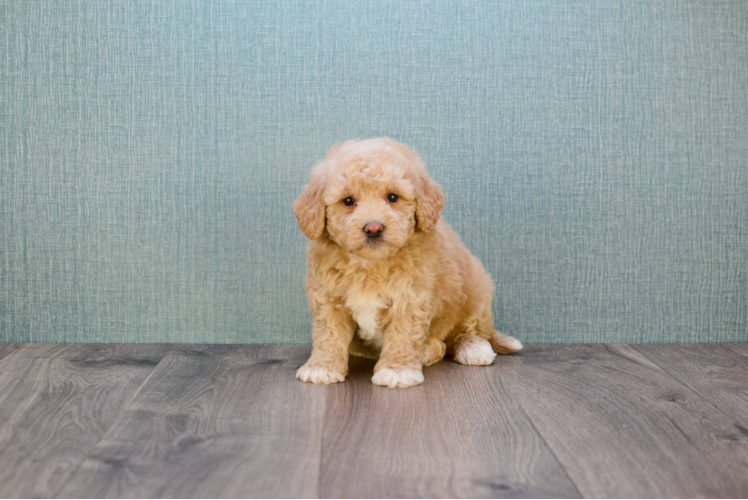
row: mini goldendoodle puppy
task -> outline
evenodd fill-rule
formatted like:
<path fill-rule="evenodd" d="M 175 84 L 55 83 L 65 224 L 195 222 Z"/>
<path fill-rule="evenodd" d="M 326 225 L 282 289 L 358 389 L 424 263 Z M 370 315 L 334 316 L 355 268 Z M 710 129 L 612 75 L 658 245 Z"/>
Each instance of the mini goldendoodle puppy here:
<path fill-rule="evenodd" d="M 311 173 L 310 181 L 293 206 L 301 229 L 309 239 L 306 287 L 313 318 L 312 334 L 313 348 L 310 359 L 297 372 L 296 377 L 305 382 L 328 384 L 343 381 L 348 371 L 348 354 L 378 358 L 372 380 L 377 386 L 408 387 L 423 383 L 422 367 L 439 362 L 447 354 L 460 363 L 468 365 L 491 365 L 497 353 L 508 354 L 523 349 L 519 341 L 494 330 L 491 304 L 494 288 L 491 277 L 477 259 L 467 250 L 453 231 L 439 216 L 445 201 L 440 186 L 430 178 L 418 154 L 388 137 L 368 140 L 352 140 L 334 146 Z"/>

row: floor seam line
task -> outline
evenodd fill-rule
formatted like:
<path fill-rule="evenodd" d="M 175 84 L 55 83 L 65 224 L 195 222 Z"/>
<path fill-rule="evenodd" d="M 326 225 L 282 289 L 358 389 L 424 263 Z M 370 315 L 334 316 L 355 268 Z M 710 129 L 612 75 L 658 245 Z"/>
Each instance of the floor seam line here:
<path fill-rule="evenodd" d="M 519 400 L 514 394 L 508 382 L 505 380 L 500 371 L 498 371 L 499 377 L 511 396 L 517 404 L 520 410 L 535 431 L 541 438 L 553 457 L 562 469 L 571 483 L 574 487 L 581 498 L 588 498 L 583 493 L 565 466 L 547 440 L 537 427 Z"/>
<path fill-rule="evenodd" d="M 327 419 L 327 399 L 329 395 L 328 385 L 324 385 L 324 393 L 322 417 L 322 423 L 320 433 L 319 453 L 317 479 L 317 498 L 322 499 L 321 490 L 321 486 L 322 464 L 324 437 Z"/>
<path fill-rule="evenodd" d="M 651 362 L 654 364 L 670 377 L 688 389 L 729 419 L 733 421 L 735 420 L 733 417 L 719 406 L 706 397 L 698 390 L 686 381 L 681 380 L 673 374 L 666 368 L 661 365 L 655 360 L 648 356 L 643 352 L 631 346 L 633 348 L 640 354 L 647 358 Z M 727 350 L 732 353 L 734 351 Z M 717 345 L 720 343 L 714 343 Z"/>
<path fill-rule="evenodd" d="M 135 393 L 122 407 L 120 411 L 114 419 L 111 424 L 96 442 L 87 452 L 84 457 L 56 492 L 50 498 L 59 498 L 59 496 L 66 487 L 81 468 L 83 463 L 87 460 L 96 448 L 110 432 L 126 409 L 138 395 L 160 365 L 167 356 L 173 352 L 173 350 L 170 350 L 165 353 L 143 382 Z M 176 344 L 182 346 L 184 344 Z"/>

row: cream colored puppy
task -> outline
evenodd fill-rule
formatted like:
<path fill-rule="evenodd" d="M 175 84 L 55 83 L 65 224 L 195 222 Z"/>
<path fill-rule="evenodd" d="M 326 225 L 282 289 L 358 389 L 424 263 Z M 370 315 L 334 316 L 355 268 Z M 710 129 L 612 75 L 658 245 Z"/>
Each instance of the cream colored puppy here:
<path fill-rule="evenodd" d="M 306 287 L 313 318 L 312 334 L 313 346 L 311 357 L 297 372 L 296 377 L 305 382 L 326 384 L 343 381 L 348 371 L 348 354 L 378 358 L 372 380 L 378 386 L 407 387 L 423 383 L 422 367 L 437 363 L 447 354 L 460 363 L 468 365 L 491 365 L 497 353 L 506 354 L 521 350 L 521 342 L 494 331 L 491 304 L 494 288 L 491 277 L 440 216 L 445 200 L 441 188 L 428 175 L 419 154 L 388 137 L 368 140 L 353 140 L 334 146 L 312 172 L 309 183 L 293 205 L 301 229 L 309 239 Z"/>

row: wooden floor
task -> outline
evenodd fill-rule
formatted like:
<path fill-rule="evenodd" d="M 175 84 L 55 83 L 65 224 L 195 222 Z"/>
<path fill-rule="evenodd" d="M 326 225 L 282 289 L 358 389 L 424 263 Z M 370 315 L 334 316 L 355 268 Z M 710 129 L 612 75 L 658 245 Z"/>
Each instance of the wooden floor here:
<path fill-rule="evenodd" d="M 464 367 L 447 360 L 424 370 L 426 383 L 410 389 L 386 389 L 371 385 L 372 361 L 352 358 L 350 375 L 342 385 L 318 386 L 297 382 L 293 375 L 309 354 L 310 346 L 273 346 L 0 344 L 0 497 L 748 497 L 748 344 L 632 345 L 535 345 L 514 356 L 499 356 L 492 367 Z"/>

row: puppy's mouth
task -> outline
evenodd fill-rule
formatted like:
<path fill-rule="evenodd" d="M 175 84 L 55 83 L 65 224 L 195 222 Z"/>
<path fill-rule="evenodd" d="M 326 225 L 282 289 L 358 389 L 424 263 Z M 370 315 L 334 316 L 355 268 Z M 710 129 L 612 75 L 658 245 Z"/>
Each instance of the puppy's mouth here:
<path fill-rule="evenodd" d="M 382 249 L 389 246 L 388 245 L 381 236 L 380 238 L 370 239 L 367 238 L 366 240 L 360 248 L 360 250 L 367 251 L 374 251 L 378 252 Z"/>
<path fill-rule="evenodd" d="M 367 234 L 366 237 L 365 244 L 372 245 L 376 245 L 384 243 L 384 238 L 382 233 L 378 233 L 371 235 Z"/>
<path fill-rule="evenodd" d="M 355 253 L 363 252 L 363 255 L 368 256 L 379 255 L 379 253 L 390 246 L 390 245 L 383 235 L 365 237 L 353 251 Z"/>

